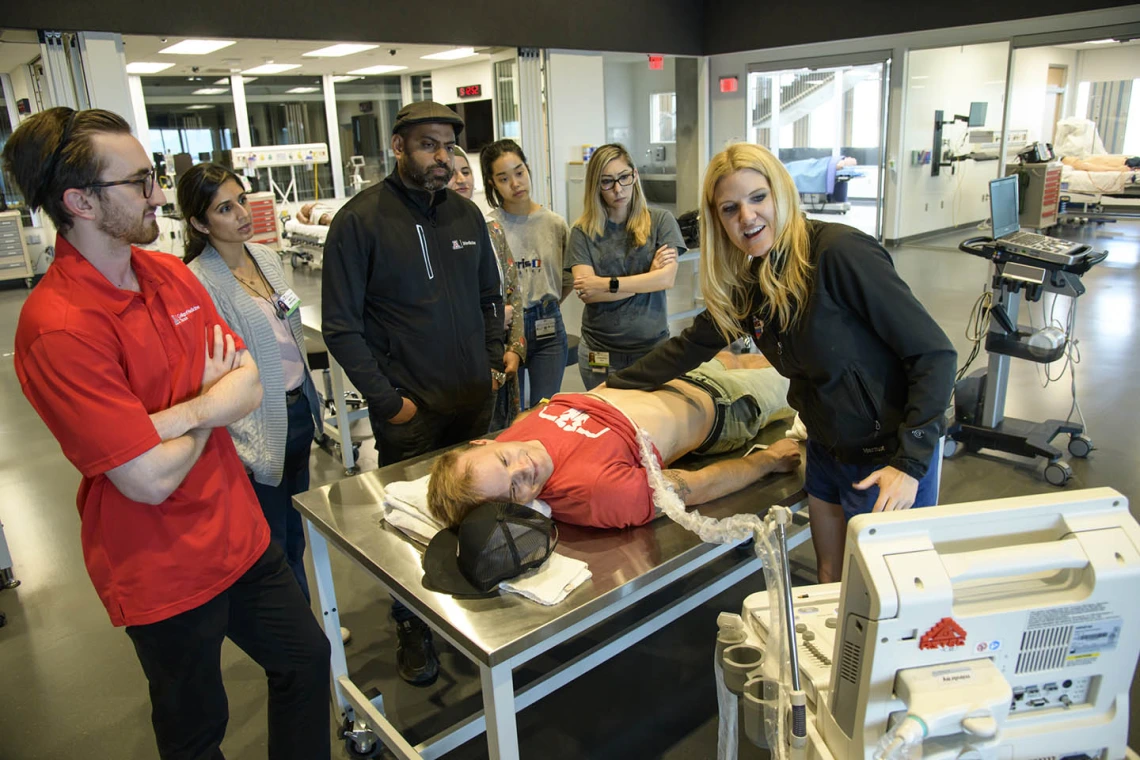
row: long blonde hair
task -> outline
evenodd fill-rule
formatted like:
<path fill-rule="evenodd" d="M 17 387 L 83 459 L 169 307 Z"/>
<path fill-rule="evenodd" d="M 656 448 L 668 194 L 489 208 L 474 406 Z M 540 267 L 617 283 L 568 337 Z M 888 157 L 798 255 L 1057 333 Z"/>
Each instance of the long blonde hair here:
<path fill-rule="evenodd" d="M 651 227 L 651 218 L 633 159 L 622 144 L 612 143 L 596 148 L 587 166 L 582 216 L 574 222 L 574 226 L 581 229 L 591 239 L 598 239 L 604 234 L 608 211 L 602 198 L 600 183 L 604 168 L 612 161 L 620 159 L 626 162 L 635 173 L 635 180 L 631 187 L 630 208 L 626 226 L 632 248 L 639 248 L 647 242 Z"/>
<path fill-rule="evenodd" d="M 700 283 L 707 310 L 721 333 L 729 342 L 744 335 L 740 322 L 750 315 L 749 285 L 756 282 L 766 302 L 759 318 L 766 320 L 774 318 L 781 331 L 796 326 L 811 293 L 813 267 L 810 260 L 810 245 L 806 221 L 801 213 L 794 181 L 782 163 L 766 148 L 749 143 L 736 143 L 712 158 L 704 179 L 700 226 L 701 234 Z M 753 259 L 742 252 L 729 238 L 720 220 L 715 198 L 716 185 L 722 178 L 744 169 L 751 169 L 761 174 L 767 180 L 775 210 L 773 247 L 753 273 Z"/>

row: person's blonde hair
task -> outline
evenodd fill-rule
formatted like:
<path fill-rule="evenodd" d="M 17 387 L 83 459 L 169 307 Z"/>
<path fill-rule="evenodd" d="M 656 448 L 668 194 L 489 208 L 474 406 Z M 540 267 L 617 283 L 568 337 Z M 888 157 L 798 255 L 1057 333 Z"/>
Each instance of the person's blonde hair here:
<path fill-rule="evenodd" d="M 597 240 L 604 234 L 607 212 L 600 185 L 602 175 L 606 166 L 613 160 L 624 160 L 634 172 L 635 179 L 631 187 L 629 215 L 625 224 L 632 248 L 640 248 L 648 240 L 651 228 L 651 219 L 635 164 L 626 148 L 620 144 L 612 143 L 596 148 L 587 166 L 582 216 L 574 222 L 574 226 L 580 228 L 590 239 Z"/>
<path fill-rule="evenodd" d="M 707 311 L 728 342 L 746 334 L 740 323 L 750 315 L 749 284 L 757 283 L 765 301 L 763 312 L 758 316 L 767 321 L 774 317 L 780 331 L 796 325 L 810 297 L 813 267 L 810 258 L 810 244 L 806 220 L 800 211 L 798 194 L 793 180 L 783 164 L 765 147 L 747 143 L 736 143 L 714 156 L 708 165 L 703 186 L 700 227 L 701 233 L 700 284 Z M 715 197 L 717 185 L 722 178 L 744 169 L 756 171 L 767 180 L 774 207 L 774 243 L 769 253 L 757 265 L 730 240 L 720 220 Z"/>
<path fill-rule="evenodd" d="M 429 513 L 447 528 L 459 524 L 466 515 L 486 499 L 475 490 L 474 481 L 474 470 L 470 462 L 461 467 L 460 456 L 473 447 L 469 444 L 443 452 L 433 463 L 428 484 L 427 500 Z"/>

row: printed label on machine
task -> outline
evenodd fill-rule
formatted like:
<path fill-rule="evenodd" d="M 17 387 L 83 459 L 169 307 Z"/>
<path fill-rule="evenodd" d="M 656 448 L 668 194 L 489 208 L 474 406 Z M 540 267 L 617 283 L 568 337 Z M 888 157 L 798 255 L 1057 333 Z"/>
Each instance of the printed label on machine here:
<path fill-rule="evenodd" d="M 1116 649 L 1122 627 L 1122 621 L 1119 617 L 1114 619 L 1088 624 L 1078 625 L 1074 630 L 1069 652 L 1070 656 L 1092 653 L 1099 653 L 1107 650 Z"/>
<path fill-rule="evenodd" d="M 1026 627 L 1030 629 L 1036 628 L 1091 623 L 1111 618 L 1115 619 L 1114 615 L 1108 608 L 1108 602 L 1100 602 L 1047 609 L 1035 610 L 1029 615 Z"/>

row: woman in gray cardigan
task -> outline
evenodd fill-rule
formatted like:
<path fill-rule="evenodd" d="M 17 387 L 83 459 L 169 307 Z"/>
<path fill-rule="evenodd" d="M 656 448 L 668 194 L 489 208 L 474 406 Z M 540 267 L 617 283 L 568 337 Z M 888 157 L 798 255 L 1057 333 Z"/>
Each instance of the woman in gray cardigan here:
<path fill-rule="evenodd" d="M 308 368 L 297 299 L 287 284 L 278 254 L 266 247 L 246 242 L 253 236 L 252 217 L 241 178 L 222 165 L 204 163 L 193 166 L 179 178 L 177 196 L 186 224 L 187 251 L 184 260 L 209 292 L 220 314 L 245 343 L 257 363 L 265 390 L 260 407 L 228 428 L 247 471 L 270 528 L 272 539 L 282 548 L 306 598 L 310 597 L 303 561 L 305 539 L 300 516 L 292 505 L 291 497 L 308 489 L 310 452 L 315 432 L 322 428 L 320 402 Z"/>

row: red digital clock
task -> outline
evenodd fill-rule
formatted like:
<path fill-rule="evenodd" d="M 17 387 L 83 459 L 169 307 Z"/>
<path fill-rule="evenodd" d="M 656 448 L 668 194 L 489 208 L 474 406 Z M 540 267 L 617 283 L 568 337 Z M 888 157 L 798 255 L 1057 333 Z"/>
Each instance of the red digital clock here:
<path fill-rule="evenodd" d="M 480 84 L 474 84 L 476 85 L 461 86 L 457 88 L 457 96 L 461 98 L 470 97 L 479 97 L 482 93 Z"/>

